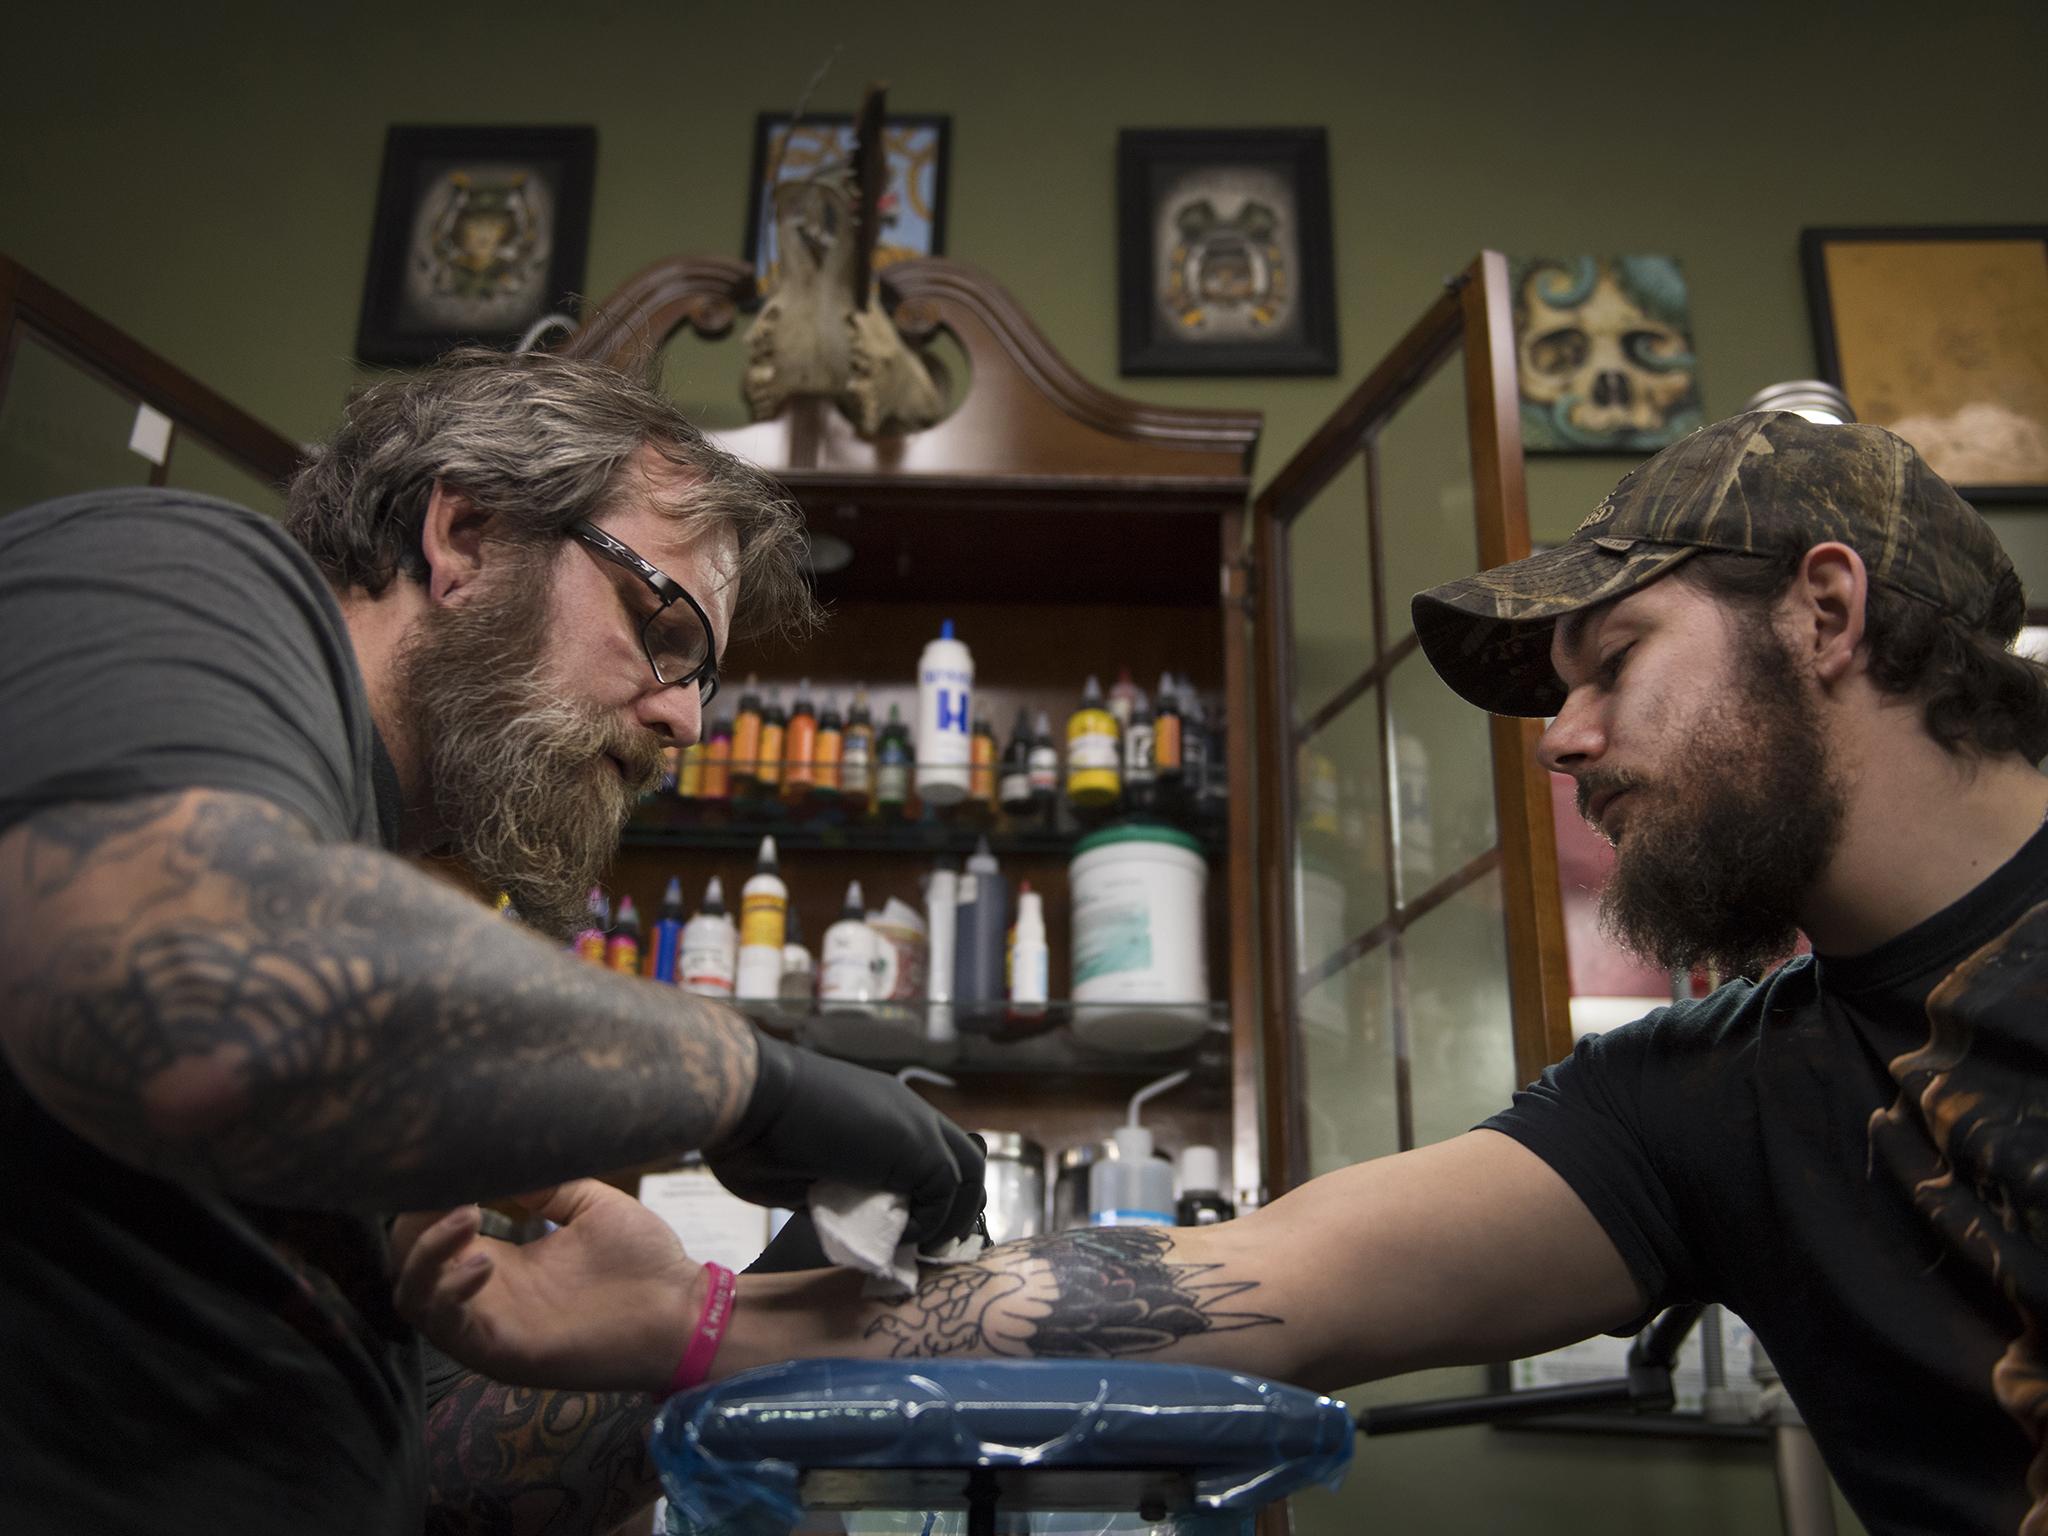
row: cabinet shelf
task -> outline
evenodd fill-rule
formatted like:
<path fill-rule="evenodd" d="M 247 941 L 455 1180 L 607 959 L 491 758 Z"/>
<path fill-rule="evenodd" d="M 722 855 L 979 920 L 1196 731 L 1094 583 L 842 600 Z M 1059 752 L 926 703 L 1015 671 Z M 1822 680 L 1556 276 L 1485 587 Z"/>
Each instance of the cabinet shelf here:
<path fill-rule="evenodd" d="M 763 835 L 774 835 L 781 853 L 808 851 L 966 857 L 985 836 L 996 855 L 1066 856 L 1081 838 L 1106 826 L 1142 823 L 1169 826 L 1196 838 L 1208 858 L 1221 859 L 1228 850 L 1224 827 L 1163 817 L 1115 816 L 1080 824 L 1063 814 L 1057 821 L 1000 817 L 987 821 L 931 815 L 915 820 L 848 816 L 838 809 L 816 806 L 794 810 L 764 802 L 692 802 L 666 797 L 643 803 L 625 829 L 621 841 L 627 848 L 661 848 L 753 853 Z"/>
<path fill-rule="evenodd" d="M 822 1005 L 796 1006 L 744 1001 L 737 1005 L 764 1028 L 816 1050 L 888 1071 L 916 1065 L 952 1074 L 994 1077 L 1094 1077 L 1142 1082 L 1187 1067 L 1202 1077 L 1228 1074 L 1230 1041 L 1227 1003 L 1169 1005 L 1172 1013 L 1200 1026 L 1200 1033 L 1185 1045 L 1154 1052 L 1113 1051 L 1094 1046 L 1073 1032 L 1074 1021 L 1132 1012 L 1133 1004 L 1087 1004 L 1055 999 L 1034 1016 L 1018 1015 L 1007 1003 L 939 1005 L 950 1009 L 958 1038 L 934 1043 L 927 1035 L 928 1003 L 913 1000 L 855 1008 L 840 1003 L 828 1014 Z"/>

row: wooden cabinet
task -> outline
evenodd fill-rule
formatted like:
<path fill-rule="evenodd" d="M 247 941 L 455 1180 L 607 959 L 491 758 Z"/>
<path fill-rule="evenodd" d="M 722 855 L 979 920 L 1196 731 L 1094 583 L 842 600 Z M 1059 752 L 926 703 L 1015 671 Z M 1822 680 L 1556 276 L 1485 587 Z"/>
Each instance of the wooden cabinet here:
<path fill-rule="evenodd" d="M 865 442 L 827 405 L 800 400 L 778 419 L 721 435 L 723 445 L 774 472 L 801 504 L 812 531 L 846 541 L 851 563 L 817 581 L 832 621 L 818 636 L 732 655 L 718 710 L 729 709 L 748 670 L 790 692 L 805 677 L 819 699 L 866 684 L 879 723 L 892 701 L 912 720 L 918 653 L 949 618 L 976 658 L 975 707 L 1007 742 L 1019 710 L 1048 713 L 1059 737 L 1090 673 L 1108 685 L 1123 666 L 1148 688 L 1171 669 L 1225 713 L 1230 795 L 1221 815 L 1163 815 L 1194 830 L 1209 852 L 1206 935 L 1214 1027 L 1195 1047 L 1155 1056 L 1120 1056 L 1078 1047 L 1059 1025 L 1072 960 L 1068 865 L 1081 827 L 1067 814 L 1054 826 L 933 813 L 906 825 L 734 805 L 717 814 L 653 805 L 629 833 L 611 881 L 645 912 L 671 875 L 681 876 L 692 909 L 713 872 L 735 896 L 761 832 L 775 832 L 806 943 L 814 949 L 854 877 L 872 909 L 892 895 L 921 908 L 919 882 L 940 854 L 965 855 L 986 829 L 1013 891 L 1025 880 L 1044 897 L 1051 959 L 1052 1029 L 1015 1017 L 928 1058 L 960 1083 L 930 1096 L 967 1125 L 1021 1131 L 1052 1151 L 1107 1135 L 1136 1087 L 1184 1065 L 1194 1077 L 1146 1112 L 1164 1151 L 1195 1142 L 1218 1146 L 1238 1197 L 1261 1197 L 1255 935 L 1232 915 L 1248 909 L 1254 864 L 1249 733 L 1251 655 L 1241 554 L 1256 414 L 1152 408 L 1102 392 L 1075 375 L 995 283 L 952 262 L 918 261 L 891 267 L 886 278 L 898 326 L 915 339 L 944 330 L 965 360 L 965 383 L 945 421 L 911 437 Z M 564 350 L 628 363 L 684 325 L 715 334 L 730 326 L 752 273 L 736 263 L 675 261 L 653 267 L 599 307 L 606 320 L 569 339 Z M 815 1019 L 798 1034 L 829 1049 L 832 1030 Z"/>
<path fill-rule="evenodd" d="M 921 646 L 951 617 L 977 658 L 977 700 L 1006 739 L 1019 704 L 1065 720 L 1087 675 L 1186 673 L 1226 711 L 1228 814 L 1209 829 L 1208 966 L 1217 1027 L 1185 1060 L 1043 1055 L 1043 1042 L 979 1042 L 955 1064 L 961 1087 L 932 1097 L 966 1123 L 1023 1131 L 1053 1149 L 1106 1134 L 1135 1085 L 1182 1063 L 1196 1076 L 1147 1114 L 1163 1145 L 1218 1144 L 1240 1204 L 1267 1199 L 1318 1170 L 1461 1131 L 1569 1047 L 1547 786 L 1533 760 L 1533 723 L 1491 721 L 1442 690 L 1407 629 L 1407 596 L 1419 586 L 1528 552 L 1505 261 L 1488 252 L 1461 274 L 1252 505 L 1249 469 L 1261 421 L 1256 413 L 1155 408 L 1105 392 L 1076 376 L 994 281 L 958 263 L 924 259 L 889 268 L 882 286 L 899 329 L 914 341 L 945 334 L 967 362 L 951 415 L 925 432 L 867 442 L 823 402 L 796 402 L 781 417 L 720 435 L 723 444 L 774 473 L 801 504 L 812 532 L 845 540 L 853 561 L 817 583 L 833 622 L 806 645 L 731 658 L 734 671 L 843 691 L 859 680 L 906 700 Z M 675 259 L 652 266 L 607 300 L 564 350 L 631 365 L 684 329 L 722 336 L 752 292 L 750 269 L 732 261 Z M 911 901 L 937 847 L 966 851 L 972 828 L 922 823 L 911 829 L 791 830 L 782 864 L 810 944 L 837 912 L 846 880 Z M 692 904 L 714 870 L 732 893 L 751 867 L 751 837 L 730 824 L 631 833 L 614 877 L 644 910 L 679 873 Z M 1056 998 L 1069 968 L 1067 839 L 1012 831 L 996 841 L 1008 874 L 1046 893 Z"/>

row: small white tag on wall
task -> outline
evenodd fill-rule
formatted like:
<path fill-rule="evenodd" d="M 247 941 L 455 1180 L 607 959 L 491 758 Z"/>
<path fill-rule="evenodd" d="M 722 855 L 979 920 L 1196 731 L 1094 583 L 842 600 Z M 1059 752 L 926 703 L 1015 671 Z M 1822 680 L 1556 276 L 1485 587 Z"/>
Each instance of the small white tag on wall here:
<path fill-rule="evenodd" d="M 145 403 L 139 404 L 129 443 L 130 450 L 159 466 L 164 465 L 167 459 L 173 422 L 165 415 Z"/>

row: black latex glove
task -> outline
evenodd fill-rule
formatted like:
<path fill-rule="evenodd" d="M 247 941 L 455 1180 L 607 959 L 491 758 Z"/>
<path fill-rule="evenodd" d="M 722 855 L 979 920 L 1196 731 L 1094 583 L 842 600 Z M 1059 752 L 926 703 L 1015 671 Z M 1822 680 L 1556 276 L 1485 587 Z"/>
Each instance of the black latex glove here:
<path fill-rule="evenodd" d="M 715 1147 L 704 1149 L 704 1160 L 727 1190 L 755 1204 L 806 1209 L 811 1183 L 823 1177 L 902 1195 L 910 1205 L 906 1239 L 924 1247 L 959 1238 L 972 1229 L 983 1205 L 983 1154 L 966 1133 L 889 1075 L 789 1046 L 757 1030 L 758 1068 L 752 1095 L 734 1130 Z"/>

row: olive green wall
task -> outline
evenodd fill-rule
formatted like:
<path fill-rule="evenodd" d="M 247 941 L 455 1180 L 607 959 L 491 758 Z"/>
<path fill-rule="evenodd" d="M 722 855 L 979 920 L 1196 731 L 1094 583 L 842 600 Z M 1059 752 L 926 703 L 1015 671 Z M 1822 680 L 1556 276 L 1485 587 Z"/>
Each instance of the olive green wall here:
<path fill-rule="evenodd" d="M 1253 406 L 1267 413 L 1260 475 L 1272 472 L 1472 252 L 1670 251 L 1686 263 L 1707 413 L 1730 413 L 1759 385 L 1813 371 L 1795 242 L 1802 224 L 2038 222 L 2048 216 L 2047 8 L 2035 3 L 1839 7 L 1562 0 L 1546 5 L 1302 3 L 965 5 L 415 4 L 53 5 L 14 21 L 0 65 L 0 247 L 289 434 L 319 436 L 346 388 L 383 133 L 390 122 L 594 122 L 601 136 L 587 289 L 601 295 L 649 259 L 675 250 L 738 253 L 754 113 L 788 108 L 827 52 L 843 47 L 816 105 L 848 109 L 865 79 L 887 77 L 895 108 L 953 115 L 948 251 L 998 274 L 1064 354 L 1093 379 L 1163 403 Z M 1114 144 L 1121 126 L 1326 124 L 1333 172 L 1343 374 L 1328 380 L 1128 381 L 1115 376 Z M 1770 1530 L 1770 1479 L 1757 1457 L 1662 1445 L 1572 1442 L 1469 1430 L 1372 1447 L 1343 1504 L 1303 1502 L 1318 1530 L 1677 1531 Z M 1560 537 L 1627 465 L 1580 458 L 1531 465 L 1537 537 Z M 2048 593 L 2048 519 L 2013 511 L 1994 516 L 2031 588 Z M 671 365 L 678 392 L 701 401 L 735 396 L 731 347 Z"/>

